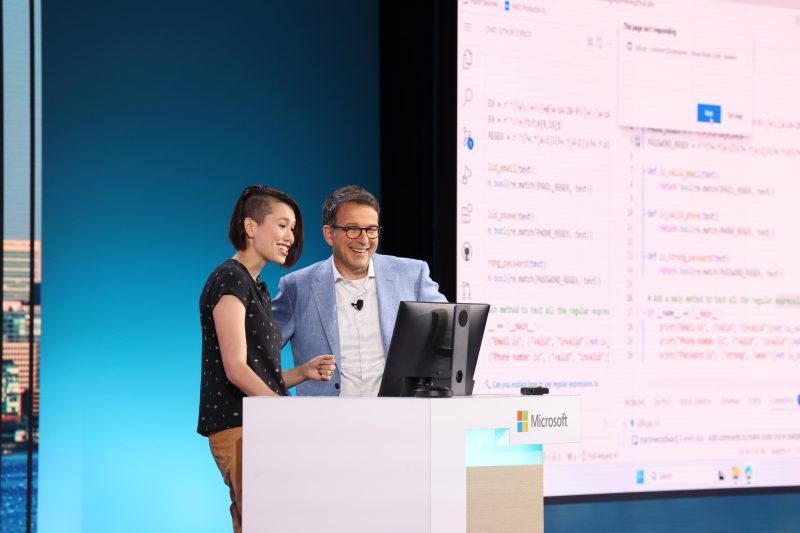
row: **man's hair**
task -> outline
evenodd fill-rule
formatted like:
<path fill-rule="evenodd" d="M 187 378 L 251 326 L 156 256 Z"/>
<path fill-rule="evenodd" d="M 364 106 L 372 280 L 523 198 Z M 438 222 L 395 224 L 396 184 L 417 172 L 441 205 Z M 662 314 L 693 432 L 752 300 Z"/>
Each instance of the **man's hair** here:
<path fill-rule="evenodd" d="M 323 225 L 331 226 L 335 224 L 336 214 L 340 206 L 345 203 L 350 202 L 373 207 L 380 216 L 380 205 L 374 196 L 364 188 L 356 185 L 349 185 L 336 190 L 329 194 L 324 203 L 322 217 Z"/>
<path fill-rule="evenodd" d="M 287 269 L 297 263 L 301 255 L 303 246 L 303 231 L 302 218 L 299 206 L 293 199 L 286 194 L 272 187 L 256 185 L 245 188 L 237 202 L 230 220 L 229 231 L 229 239 L 237 250 L 245 250 L 247 246 L 247 240 L 244 228 L 244 220 L 249 217 L 259 224 L 264 222 L 264 217 L 272 212 L 273 205 L 278 202 L 288 205 L 293 211 L 296 219 L 296 223 L 292 231 L 294 235 L 294 243 L 290 248 L 286 260 L 282 266 Z"/>

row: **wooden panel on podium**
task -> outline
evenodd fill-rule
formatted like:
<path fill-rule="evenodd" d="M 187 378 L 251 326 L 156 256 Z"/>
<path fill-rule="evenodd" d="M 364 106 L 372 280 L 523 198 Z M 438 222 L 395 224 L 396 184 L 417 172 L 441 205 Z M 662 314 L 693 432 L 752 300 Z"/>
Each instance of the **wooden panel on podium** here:
<path fill-rule="evenodd" d="M 467 533 L 491 532 L 496 533 L 539 533 L 544 530 L 543 513 L 543 474 L 542 465 L 524 465 L 520 466 L 467 467 Z"/>

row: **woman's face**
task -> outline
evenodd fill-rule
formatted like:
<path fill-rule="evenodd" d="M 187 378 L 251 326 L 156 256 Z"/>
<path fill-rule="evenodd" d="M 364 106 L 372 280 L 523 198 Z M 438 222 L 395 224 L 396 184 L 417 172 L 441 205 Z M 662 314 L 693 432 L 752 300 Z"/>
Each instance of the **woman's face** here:
<path fill-rule="evenodd" d="M 293 231 L 296 223 L 296 219 L 293 210 L 289 205 L 279 202 L 273 202 L 271 213 L 266 215 L 261 223 L 251 224 L 254 251 L 264 258 L 268 262 L 283 264 L 286 260 L 289 250 L 295 241 Z"/>

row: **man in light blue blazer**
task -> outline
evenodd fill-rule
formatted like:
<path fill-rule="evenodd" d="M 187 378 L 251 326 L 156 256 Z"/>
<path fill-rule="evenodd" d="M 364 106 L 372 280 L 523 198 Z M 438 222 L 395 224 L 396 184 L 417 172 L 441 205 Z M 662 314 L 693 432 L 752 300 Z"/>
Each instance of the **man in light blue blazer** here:
<path fill-rule="evenodd" d="M 323 236 L 332 249 L 332 257 L 282 277 L 278 294 L 272 304 L 272 312 L 283 334 L 283 345 L 290 341 L 295 364 L 300 365 L 321 354 L 335 354 L 337 366 L 330 381 L 305 382 L 297 386 L 297 395 L 330 395 L 376 396 L 378 390 L 400 300 L 446 302 L 431 278 L 427 264 L 418 260 L 375 254 L 381 229 L 378 223 L 380 207 L 373 195 L 359 186 L 347 186 L 330 193 L 323 207 Z"/>

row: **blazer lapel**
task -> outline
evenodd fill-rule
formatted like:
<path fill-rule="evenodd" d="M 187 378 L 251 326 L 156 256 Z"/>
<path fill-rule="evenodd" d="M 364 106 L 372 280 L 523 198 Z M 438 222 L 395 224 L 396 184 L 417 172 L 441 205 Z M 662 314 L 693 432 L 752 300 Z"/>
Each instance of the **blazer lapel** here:
<path fill-rule="evenodd" d="M 340 349 L 336 301 L 332 268 L 330 260 L 323 263 L 317 273 L 313 282 L 313 287 L 314 299 L 320 318 L 323 330 L 333 354 L 337 357 L 337 366 L 339 362 L 339 349 Z"/>
<path fill-rule="evenodd" d="M 396 273 L 391 270 L 379 254 L 373 254 L 373 262 L 375 270 L 380 326 L 384 352 L 384 357 L 388 352 L 389 346 L 394 326 L 394 322 L 399 304 L 399 298 L 396 283 Z"/>

